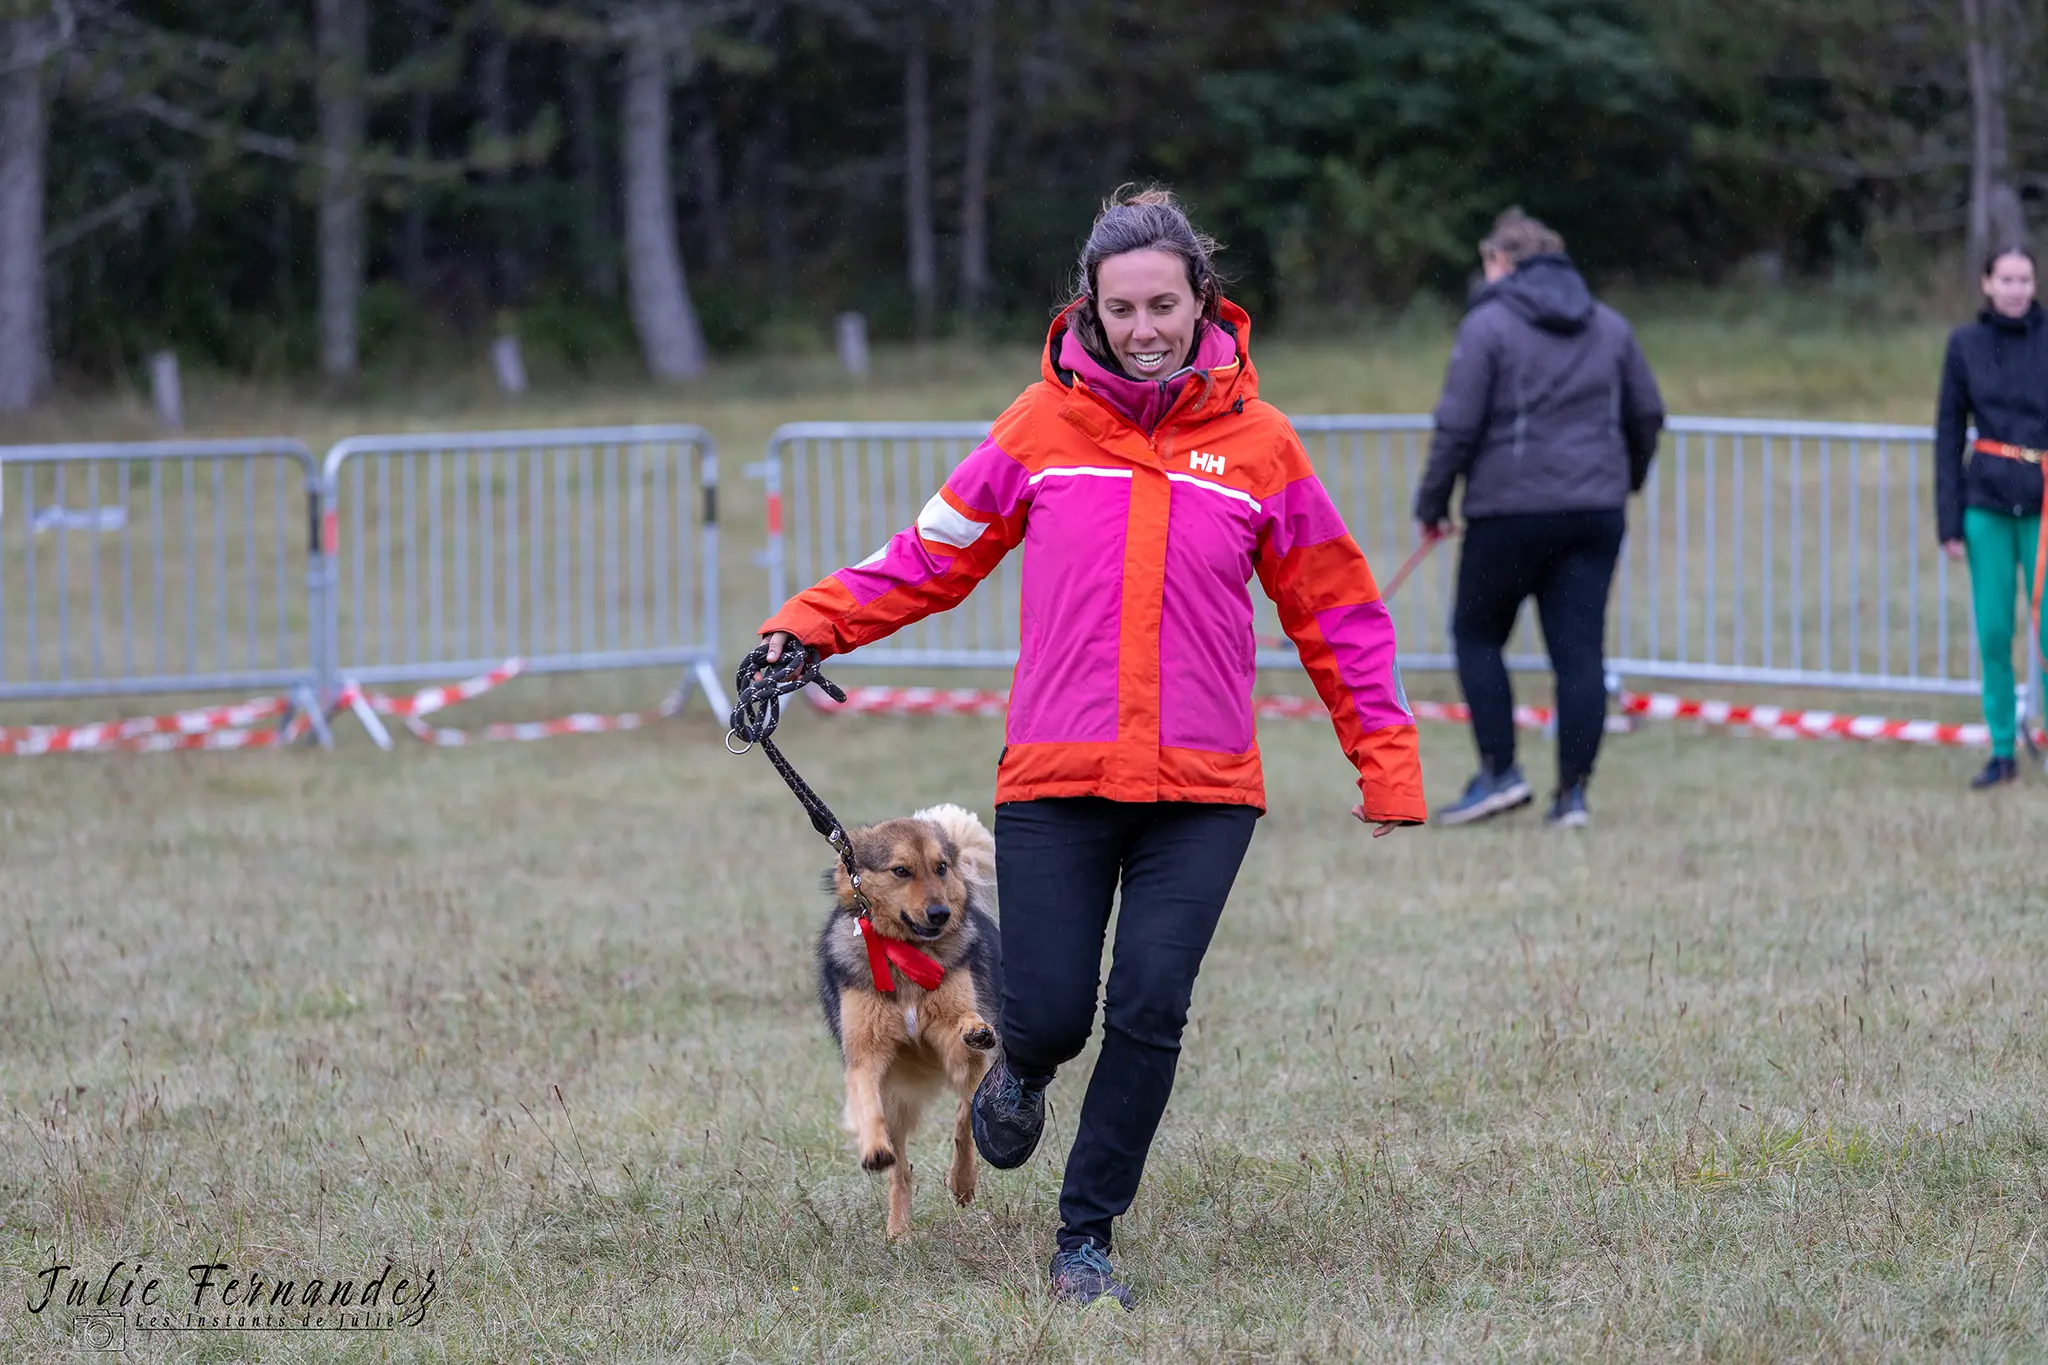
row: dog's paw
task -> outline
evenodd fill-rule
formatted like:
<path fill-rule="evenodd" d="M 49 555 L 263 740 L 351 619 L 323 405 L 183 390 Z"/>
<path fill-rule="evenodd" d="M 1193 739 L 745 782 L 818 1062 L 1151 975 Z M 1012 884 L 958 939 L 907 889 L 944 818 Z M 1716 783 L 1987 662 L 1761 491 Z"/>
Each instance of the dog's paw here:
<path fill-rule="evenodd" d="M 883 1172 L 894 1166 L 897 1160 L 895 1152 L 888 1145 L 881 1145 L 862 1154 L 861 1163 L 864 1170 L 873 1173 Z"/>
<path fill-rule="evenodd" d="M 964 1207 L 971 1204 L 976 1194 L 976 1184 L 971 1170 L 965 1180 L 957 1183 L 954 1179 L 949 1178 L 948 1187 L 957 1205 Z"/>
<path fill-rule="evenodd" d="M 964 1025 L 961 1036 L 964 1044 L 977 1051 L 988 1051 L 995 1047 L 997 1040 L 995 1032 L 987 1023 L 975 1018 Z"/>

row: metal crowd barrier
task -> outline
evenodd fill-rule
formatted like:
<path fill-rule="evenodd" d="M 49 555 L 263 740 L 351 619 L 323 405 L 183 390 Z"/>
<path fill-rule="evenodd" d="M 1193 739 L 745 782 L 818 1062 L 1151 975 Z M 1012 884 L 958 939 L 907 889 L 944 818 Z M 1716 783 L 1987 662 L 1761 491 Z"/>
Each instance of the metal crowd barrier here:
<path fill-rule="evenodd" d="M 327 734 L 316 697 L 324 666 L 314 625 L 327 612 L 323 591 L 310 567 L 317 465 L 304 444 L 285 438 L 0 446 L 0 701 L 245 690 L 281 693 L 305 710 L 323 741 Z"/>
<path fill-rule="evenodd" d="M 518 656 L 533 673 L 657 666 L 681 668 L 681 690 L 699 687 L 720 716 L 730 709 L 715 668 L 718 625 L 718 467 L 714 442 L 701 427 L 677 425 L 354 437 L 329 450 L 321 479 L 326 508 L 317 569 L 332 593 L 326 620 L 330 699 L 349 684 L 374 685 L 448 679 Z"/>
<path fill-rule="evenodd" d="M 1646 487 L 1629 505 L 1630 528 L 1609 613 L 1610 670 L 1624 676 L 1910 692 L 1974 694 L 1978 669 L 1969 616 L 1933 537 L 1931 430 L 1919 427 L 1675 417 Z M 863 557 L 913 521 L 921 504 L 989 428 L 984 423 L 800 423 L 775 431 L 759 471 L 768 493 L 770 610 L 796 589 Z M 1410 509 L 1430 443 L 1428 415 L 1342 415 L 1292 419 L 1354 536 L 1383 576 L 1417 543 Z M 844 659 L 854 666 L 1008 667 L 1016 659 L 1019 556 L 1013 555 L 964 604 Z M 1448 668 L 1454 663 L 1449 630 L 1456 552 L 1452 546 L 1414 576 L 1392 604 L 1405 668 Z M 1261 668 L 1296 666 L 1270 605 L 1257 593 Z M 1531 610 L 1510 645 L 1511 665 L 1540 668 L 1544 660 Z"/>
<path fill-rule="evenodd" d="M 988 422 L 807 422 L 783 425 L 770 437 L 765 462 L 754 468 L 764 482 L 769 527 L 765 556 L 772 612 L 791 592 L 861 559 L 910 524 L 950 472 L 989 432 Z M 845 663 L 867 666 L 1008 667 L 1015 663 L 1020 632 L 1021 554 L 1012 554 L 962 603 L 845 657 Z"/>
<path fill-rule="evenodd" d="M 1979 670 L 1967 593 L 1935 540 L 1932 433 L 1927 427 L 1675 417 L 1649 484 L 1631 511 L 1631 533 L 1617 582 L 1613 641 L 1618 667 L 1640 676 L 1885 691 L 1975 694 Z"/>
<path fill-rule="evenodd" d="M 673 666 L 721 712 L 728 706 L 716 668 L 718 585 L 717 453 L 700 427 L 667 426 L 350 438 L 333 447 L 322 467 L 292 439 L 0 447 L 0 700 L 244 690 L 282 692 L 314 717 L 347 686 L 446 680 L 521 655 L 533 672 Z M 1931 433 L 1923 427 L 1673 418 L 1647 489 L 1629 505 L 1631 529 L 1616 580 L 1609 637 L 1612 668 L 1621 676 L 1963 694 L 1978 688 L 1972 620 L 1933 537 Z M 902 528 L 987 430 L 984 423 L 799 423 L 778 429 L 758 470 L 767 487 L 769 603 L 867 554 Z M 1294 423 L 1353 533 L 1384 575 L 1413 547 L 1412 494 L 1428 450 L 1427 416 L 1298 417 Z M 1006 667 L 1016 659 L 1021 556 L 1014 555 L 967 601 L 845 661 L 864 666 Z M 1454 549 L 1414 575 L 1392 606 L 1409 668 L 1449 667 Z M 1269 604 L 1257 620 L 1262 668 L 1296 666 Z M 1522 667 L 1543 662 L 1534 627 L 1526 619 L 1509 656 Z"/>

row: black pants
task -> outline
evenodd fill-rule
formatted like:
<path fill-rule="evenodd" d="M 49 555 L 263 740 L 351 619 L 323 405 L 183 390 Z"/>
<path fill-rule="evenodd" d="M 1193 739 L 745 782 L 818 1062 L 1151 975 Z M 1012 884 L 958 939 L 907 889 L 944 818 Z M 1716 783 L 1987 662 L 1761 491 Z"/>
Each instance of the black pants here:
<path fill-rule="evenodd" d="M 1557 683 L 1559 790 L 1575 786 L 1592 776 L 1604 728 L 1606 707 L 1603 637 L 1609 592 L 1625 529 L 1625 513 L 1618 509 L 1470 518 L 1464 534 L 1452 626 L 1459 674 L 1481 760 L 1491 772 L 1501 772 L 1516 761 L 1513 698 L 1503 653 L 1522 602 L 1533 594 Z"/>
<path fill-rule="evenodd" d="M 1044 1079 L 1083 1050 L 1095 1018 L 1102 949 L 1119 881 L 1123 890 L 1107 986 L 1103 1046 L 1083 1103 L 1062 1186 L 1058 1243 L 1065 1250 L 1091 1240 L 1108 1249 L 1112 1220 L 1129 1209 L 1171 1090 L 1194 981 L 1251 838 L 1257 811 L 1247 806 L 1182 803 L 1132 804 L 1093 798 L 1064 798 L 1010 803 L 998 808 L 995 828 L 1004 978 L 1001 1027 L 1007 1065 L 1024 1079 Z"/>

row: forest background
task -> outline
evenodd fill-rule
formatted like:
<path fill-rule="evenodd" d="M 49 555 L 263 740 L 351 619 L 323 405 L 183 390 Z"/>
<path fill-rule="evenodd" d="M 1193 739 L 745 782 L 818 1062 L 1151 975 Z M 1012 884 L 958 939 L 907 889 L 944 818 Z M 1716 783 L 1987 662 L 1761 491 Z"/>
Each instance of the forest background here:
<path fill-rule="evenodd" d="M 2048 99 L 2033 79 L 2048 32 L 2048 0 L 1384 0 L 1380 3 L 1075 0 L 0 0 L 0 412 L 32 408 L 58 389 L 134 383 L 162 350 L 199 369 L 348 390 L 481 359 L 493 338 L 516 334 L 536 375 L 691 380 L 716 356 L 804 354 L 830 348 L 834 317 L 856 310 L 879 341 L 1034 334 L 1065 293 L 1079 236 L 1106 192 L 1126 180 L 1170 182 L 1226 246 L 1233 292 L 1270 331 L 1324 340 L 1419 310 L 1440 321 L 1462 300 L 1478 235 L 1511 202 L 1557 225 L 1598 289 L 1651 294 L 1680 310 L 1716 295 L 1820 297 L 1877 319 L 1952 315 L 1966 305 L 1971 261 L 1989 243 L 2020 238 L 2048 185 Z"/>

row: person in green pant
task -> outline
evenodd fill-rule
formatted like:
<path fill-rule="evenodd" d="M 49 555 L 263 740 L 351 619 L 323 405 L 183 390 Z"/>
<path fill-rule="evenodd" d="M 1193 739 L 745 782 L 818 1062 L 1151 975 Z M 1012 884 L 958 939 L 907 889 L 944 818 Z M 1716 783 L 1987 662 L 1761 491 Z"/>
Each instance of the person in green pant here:
<path fill-rule="evenodd" d="M 2048 315 L 2036 301 L 2036 266 L 2032 254 L 2020 245 L 1996 250 L 1985 262 L 1981 283 L 1987 303 L 1977 322 L 1957 328 L 1949 339 L 1941 383 L 1934 453 L 1937 532 L 1950 559 L 1968 559 L 1982 670 L 1984 714 L 1992 741 L 1992 758 L 1969 785 L 1980 790 L 2016 780 L 2016 692 L 2013 640 L 2020 598 L 2033 596 L 2043 500 L 2042 451 L 2048 448 Z M 2037 650 L 2048 656 L 2048 636 L 2027 648 L 2031 673 Z M 1976 431 L 1965 462 L 1966 430 L 1974 420 Z"/>

